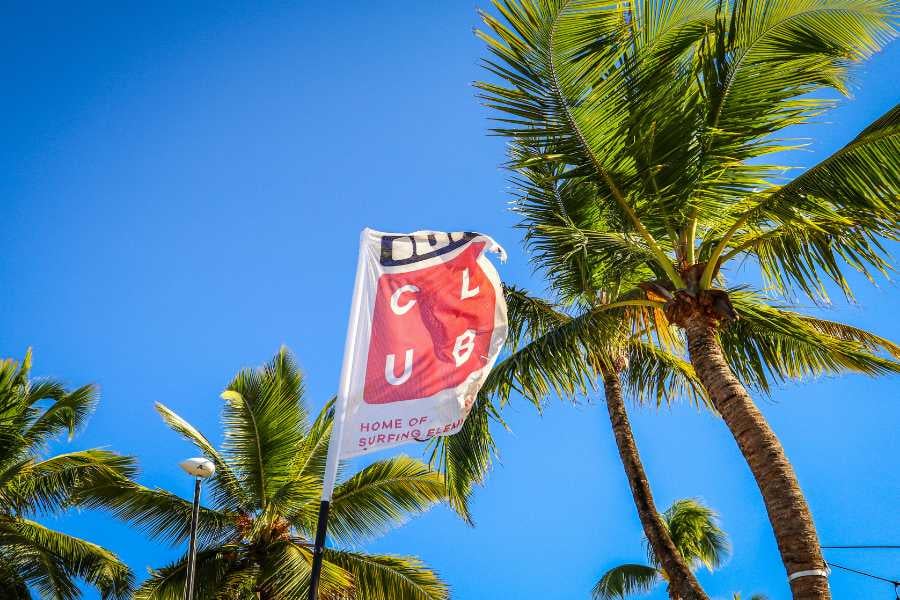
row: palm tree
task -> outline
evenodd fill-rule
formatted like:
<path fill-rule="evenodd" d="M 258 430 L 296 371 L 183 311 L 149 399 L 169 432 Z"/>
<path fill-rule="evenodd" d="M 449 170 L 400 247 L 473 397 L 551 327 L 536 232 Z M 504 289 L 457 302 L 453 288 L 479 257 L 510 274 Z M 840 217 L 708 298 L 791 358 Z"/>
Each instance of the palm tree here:
<path fill-rule="evenodd" d="M 718 527 L 716 514 L 697 500 L 683 499 L 675 502 L 661 517 L 667 528 L 679 553 L 694 572 L 703 566 L 711 572 L 718 568 L 728 555 L 729 546 L 726 534 Z M 654 553 L 648 549 L 648 565 L 636 564 L 623 564 L 607 571 L 595 585 L 592 591 L 593 600 L 610 600 L 640 593 L 649 593 L 658 583 L 669 580 L 666 573 L 660 566 Z M 680 598 L 669 584 L 669 597 Z"/>
<path fill-rule="evenodd" d="M 900 358 L 899 347 L 868 332 L 794 313 L 761 294 L 724 280 L 742 276 L 732 265 L 743 259 L 757 265 L 772 293 L 789 300 L 799 291 L 816 301 L 828 300 L 824 288 L 829 281 L 849 296 L 851 291 L 844 272 L 848 267 L 869 275 L 890 268 L 881 240 L 896 239 L 900 177 L 900 107 L 895 107 L 835 154 L 786 183 L 783 167 L 763 162 L 766 155 L 794 148 L 775 136 L 787 127 L 808 122 L 834 103 L 819 90 L 846 92 L 850 68 L 875 52 L 895 36 L 896 3 L 890 0 L 705 0 L 610 2 L 591 0 L 513 0 L 494 3 L 503 20 L 483 14 L 491 34 L 479 32 L 494 57 L 485 64 L 497 80 L 478 84 L 487 104 L 503 114 L 496 132 L 512 140 L 511 168 L 529 178 L 529 169 L 550 174 L 553 186 L 586 185 L 588 201 L 572 207 L 555 200 L 540 207 L 543 221 L 530 226 L 525 203 L 527 234 L 533 242 L 557 247 L 542 264 L 555 285 L 557 267 L 573 254 L 590 255 L 590 261 L 645 266 L 649 277 L 634 288 L 616 293 L 638 305 L 657 307 L 683 332 L 696 373 L 734 437 L 760 489 L 795 598 L 830 598 L 822 554 L 809 509 L 781 444 L 753 402 L 745 383 L 767 390 L 772 379 L 851 369 L 873 374 L 896 370 L 896 362 L 861 358 L 864 353 L 887 351 Z"/>
<path fill-rule="evenodd" d="M 0 361 L 0 597 L 11 600 L 29 600 L 34 592 L 42 599 L 67 600 L 80 597 L 78 581 L 83 581 L 95 587 L 103 598 L 127 598 L 132 586 L 132 573 L 113 553 L 95 544 L 48 528 L 35 521 L 33 517 L 59 514 L 67 507 L 72 495 L 81 487 L 114 477 L 128 476 L 134 472 L 131 459 L 103 450 L 95 449 L 45 456 L 48 446 L 64 432 L 71 438 L 92 412 L 97 400 L 97 389 L 90 384 L 70 391 L 60 382 L 48 379 L 30 380 L 31 354 L 30 348 L 21 363 L 11 359 Z"/>
<path fill-rule="evenodd" d="M 615 310 L 615 302 L 562 306 L 532 297 L 518 288 L 507 287 L 505 291 L 509 317 L 511 354 L 496 365 L 485 384 L 484 393 L 499 395 L 501 404 L 507 402 L 510 389 L 515 389 L 540 408 L 542 400 L 552 390 L 565 399 L 588 392 L 595 381 L 600 380 L 615 441 L 644 532 L 655 560 L 670 582 L 671 588 L 683 598 L 702 599 L 708 598 L 675 544 L 665 523 L 657 511 L 651 490 L 632 431 L 624 401 L 622 380 L 623 376 L 633 398 L 641 402 L 669 402 L 682 396 L 700 402 L 700 387 L 689 364 L 671 353 L 663 351 L 632 330 L 644 315 L 626 310 Z M 452 451 L 459 446 L 460 441 L 449 439 L 443 443 Z M 465 444 L 470 436 L 466 435 L 460 440 Z"/>
<path fill-rule="evenodd" d="M 673 589 L 685 598 L 706 597 L 692 573 L 681 558 L 655 508 L 652 495 L 631 430 L 623 400 L 622 382 L 632 398 L 642 403 L 663 403 L 684 397 L 698 403 L 707 401 L 691 366 L 678 356 L 684 350 L 661 310 L 645 300 L 633 300 L 633 293 L 614 297 L 604 290 L 630 289 L 647 274 L 645 268 L 618 263 L 613 267 L 589 254 L 572 252 L 556 243 L 535 234 L 529 245 L 541 261 L 554 257 L 553 286 L 563 303 L 556 304 L 530 296 L 516 287 L 505 288 L 510 325 L 509 354 L 498 363 L 486 381 L 483 391 L 461 432 L 438 443 L 440 452 L 433 455 L 448 475 L 447 482 L 460 487 L 450 493 L 465 499 L 470 489 L 461 484 L 483 481 L 494 448 L 488 425 L 490 416 L 502 421 L 498 410 L 507 402 L 512 391 L 519 392 L 540 408 L 542 400 L 552 391 L 564 399 L 589 392 L 594 381 L 602 382 L 612 430 L 645 534 Z M 794 347 L 808 359 L 826 364 L 831 360 L 862 370 L 882 368 L 883 359 L 845 347 L 823 331 L 813 331 L 799 318 L 790 321 L 791 313 L 775 313 L 784 321 L 780 326 L 780 345 Z M 552 179 L 533 169 L 519 183 L 523 196 L 518 208 L 532 224 L 542 221 L 541 208 L 554 203 L 576 210 L 583 201 L 585 186 L 573 180 L 558 187 L 545 185 Z M 750 327 L 738 339 L 725 339 L 736 370 L 744 372 L 739 345 L 750 339 L 764 347 L 767 341 Z M 772 374 L 783 379 L 796 375 L 786 364 Z"/>
<path fill-rule="evenodd" d="M 197 447 L 217 468 L 209 483 L 212 505 L 200 509 L 195 598 L 210 598 L 273 600 L 302 598 L 307 593 L 312 556 L 311 549 L 333 416 L 330 402 L 310 424 L 302 376 L 285 347 L 264 368 L 243 370 L 231 381 L 223 395 L 224 444 L 219 450 L 197 429 L 161 403 L 156 406 L 166 424 Z M 326 548 L 320 594 L 323 599 L 360 600 L 430 600 L 448 598 L 448 587 L 418 559 L 340 549 L 346 545 L 355 545 L 383 533 L 446 498 L 444 479 L 422 462 L 402 455 L 373 463 L 337 484 L 331 504 L 328 534 L 336 547 Z M 153 538 L 182 543 L 189 534 L 191 503 L 169 492 L 122 480 L 94 489 L 84 505 L 109 509 L 118 517 L 136 525 Z M 185 556 L 166 566 L 153 570 L 134 595 L 136 599 L 181 600 L 185 584 Z"/>

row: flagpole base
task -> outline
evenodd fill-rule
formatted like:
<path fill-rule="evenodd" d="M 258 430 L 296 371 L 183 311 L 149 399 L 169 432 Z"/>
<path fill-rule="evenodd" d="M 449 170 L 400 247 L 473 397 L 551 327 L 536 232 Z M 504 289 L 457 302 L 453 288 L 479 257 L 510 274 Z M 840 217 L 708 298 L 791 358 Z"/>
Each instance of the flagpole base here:
<path fill-rule="evenodd" d="M 327 524 L 330 506 L 330 501 L 324 500 L 320 502 L 315 540 L 313 546 L 313 557 L 308 600 L 317 600 L 318 583 L 319 583 L 324 555 L 324 549 L 327 533 Z"/>

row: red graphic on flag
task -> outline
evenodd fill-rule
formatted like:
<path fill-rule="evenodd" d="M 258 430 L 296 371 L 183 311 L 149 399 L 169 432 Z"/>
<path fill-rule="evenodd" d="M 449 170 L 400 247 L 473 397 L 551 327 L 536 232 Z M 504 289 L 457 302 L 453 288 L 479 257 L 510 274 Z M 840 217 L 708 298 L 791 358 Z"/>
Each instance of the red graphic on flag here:
<path fill-rule="evenodd" d="M 496 290 L 477 262 L 485 243 L 473 243 L 453 259 L 433 266 L 401 273 L 384 274 L 379 277 L 367 363 L 363 399 L 367 404 L 381 404 L 430 397 L 441 391 L 458 386 L 472 373 L 486 365 L 494 324 Z"/>

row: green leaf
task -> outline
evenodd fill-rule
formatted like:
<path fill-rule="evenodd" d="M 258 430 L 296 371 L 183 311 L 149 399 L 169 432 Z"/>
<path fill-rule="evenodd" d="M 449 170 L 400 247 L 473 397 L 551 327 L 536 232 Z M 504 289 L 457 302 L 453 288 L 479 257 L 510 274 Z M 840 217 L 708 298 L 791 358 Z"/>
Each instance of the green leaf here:
<path fill-rule="evenodd" d="M 234 378 L 221 397 L 226 401 L 223 419 L 225 427 L 224 457 L 234 465 L 234 471 L 241 474 L 244 489 L 257 507 L 264 508 L 269 498 L 285 483 L 291 479 L 296 453 L 307 428 L 307 411 L 303 398 L 304 389 L 302 376 L 286 348 L 282 348 L 269 364 L 258 370 L 245 369 Z"/>
<path fill-rule="evenodd" d="M 373 463 L 336 486 L 332 499 L 329 520 L 329 534 L 340 543 L 356 543 L 383 533 L 405 522 L 409 517 L 425 511 L 447 498 L 443 477 L 421 461 L 401 455 Z"/>
<path fill-rule="evenodd" d="M 340 567 L 353 576 L 353 600 L 443 600 L 449 597 L 449 591 L 446 585 L 442 583 L 434 572 L 427 568 L 417 558 L 386 555 L 377 555 L 326 549 L 325 560 Z"/>
<path fill-rule="evenodd" d="M 493 408 L 490 400 L 483 391 L 478 396 L 463 425 L 457 433 L 449 436 L 442 436 L 432 439 L 431 446 L 430 464 L 436 466 L 443 476 L 447 498 L 453 509 L 470 525 L 474 524 L 468 505 L 468 499 L 474 486 L 483 484 L 497 450 L 490 428 L 490 416 Z"/>
<path fill-rule="evenodd" d="M 196 557 L 195 598 L 204 599 L 216 597 L 226 582 L 230 582 L 234 591 L 234 583 L 241 575 L 250 580 L 251 586 L 244 587 L 241 591 L 252 592 L 252 584 L 256 584 L 255 570 L 242 564 L 243 555 L 240 546 L 228 544 L 220 546 L 199 548 Z M 185 555 L 170 564 L 158 569 L 150 569 L 149 576 L 134 593 L 135 600 L 183 600 L 185 594 L 187 562 Z"/>
<path fill-rule="evenodd" d="M 54 531 L 28 519 L 8 517 L 0 520 L 0 546 L 22 579 L 34 586 L 42 596 L 58 598 L 65 600 L 77 598 L 79 594 L 75 580 L 81 579 L 96 587 L 104 599 L 123 599 L 129 597 L 133 581 L 132 574 L 126 565 L 110 552 L 92 543 Z"/>
<path fill-rule="evenodd" d="M 230 465 L 202 433 L 166 406 L 158 402 L 154 405 L 166 424 L 196 446 L 202 453 L 214 463 L 215 467 L 214 476 L 205 480 L 211 488 L 217 504 L 228 510 L 233 511 L 245 510 L 249 508 L 248 501 L 237 476 L 232 469 Z M 229 391 L 225 394 L 234 394 Z"/>
<path fill-rule="evenodd" d="M 85 497 L 93 487 L 137 474 L 134 459 L 103 450 L 92 449 L 53 456 L 41 461 L 26 459 L 2 473 L 3 496 L 9 507 L 21 512 L 55 513 L 65 508 L 74 497 Z"/>
<path fill-rule="evenodd" d="M 900 364 L 897 360 L 898 347 L 884 338 L 842 324 L 806 316 L 767 302 L 759 296 L 746 290 L 731 290 L 730 295 L 733 306 L 740 318 L 721 331 L 719 336 L 726 359 L 741 381 L 768 392 L 773 382 L 849 372 L 878 375 L 900 371 Z"/>
<path fill-rule="evenodd" d="M 77 430 L 84 425 L 88 417 L 95 409 L 99 395 L 95 385 L 86 385 L 69 392 L 65 391 L 59 383 L 50 381 L 41 381 L 29 389 L 29 402 L 32 404 L 40 399 L 54 398 L 54 402 L 38 417 L 24 433 L 25 440 L 36 448 L 42 447 L 65 430 L 71 440 Z"/>
<path fill-rule="evenodd" d="M 292 600 L 296 598 L 305 598 L 308 593 L 311 572 L 312 554 L 308 547 L 300 544 L 294 539 L 288 539 L 273 544 L 263 561 L 260 577 L 260 589 L 275 600 Z M 326 555 L 323 561 L 319 589 L 320 598 L 343 598 L 353 587 L 353 576 L 339 565 L 330 560 L 326 549 Z"/>
<path fill-rule="evenodd" d="M 676 501 L 662 516 L 669 530 L 673 542 L 688 565 L 695 569 L 702 565 L 711 571 L 719 568 L 727 558 L 730 552 L 730 546 L 727 536 L 717 523 L 718 515 L 709 508 L 696 500 L 685 499 Z"/>
<path fill-rule="evenodd" d="M 628 364 L 624 371 L 625 385 L 628 395 L 639 403 L 653 402 L 657 407 L 684 399 L 698 406 L 702 405 L 712 410 L 707 395 L 689 362 L 678 356 L 656 346 L 633 338 L 628 346 Z"/>
<path fill-rule="evenodd" d="M 175 545 L 183 542 L 189 538 L 192 507 L 193 503 L 165 490 L 148 488 L 126 479 L 119 479 L 91 487 L 76 499 L 77 503 L 84 508 L 109 510 L 113 516 L 131 523 L 138 529 L 153 538 L 162 540 Z M 200 507 L 197 538 L 204 544 L 222 543 L 234 536 L 237 515 L 212 508 Z"/>
<path fill-rule="evenodd" d="M 30 380 L 31 354 L 30 348 L 21 362 L 10 359 L 0 361 L 0 595 L 4 598 L 30 600 L 32 590 L 42 597 L 66 600 L 80 597 L 79 582 L 97 588 L 102 598 L 125 598 L 130 594 L 132 576 L 129 570 L 114 554 L 92 543 L 51 530 L 27 518 L 36 514 L 58 514 L 95 486 L 133 476 L 136 471 L 133 459 L 105 450 L 93 449 L 46 456 L 48 444 L 65 433 L 71 437 L 84 424 L 96 405 L 98 391 L 91 384 L 70 390 L 60 382 L 50 379 Z"/>
<path fill-rule="evenodd" d="M 889 258 L 882 244 L 883 239 L 897 240 L 897 228 L 900 223 L 900 162 L 896 158 L 900 153 L 900 104 L 868 127 L 847 145 L 782 187 L 750 198 L 739 219 L 745 226 L 733 237 L 727 259 L 747 253 L 757 259 L 768 282 L 782 292 L 797 287 L 813 299 L 827 298 L 821 276 L 835 282 L 847 296 L 852 293 L 841 269 L 848 265 L 871 278 L 873 273 L 886 274 L 890 267 Z"/>
<path fill-rule="evenodd" d="M 595 585 L 592 591 L 592 597 L 596 600 L 604 600 L 623 599 L 631 595 L 649 593 L 652 589 L 661 579 L 658 571 L 652 567 L 636 564 L 624 564 L 616 567 L 606 572 Z"/>

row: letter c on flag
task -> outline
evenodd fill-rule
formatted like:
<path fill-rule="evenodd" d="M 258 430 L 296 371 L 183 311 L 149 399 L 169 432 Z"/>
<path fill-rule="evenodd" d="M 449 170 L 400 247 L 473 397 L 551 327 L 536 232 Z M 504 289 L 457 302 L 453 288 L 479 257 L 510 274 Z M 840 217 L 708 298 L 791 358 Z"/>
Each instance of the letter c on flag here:
<path fill-rule="evenodd" d="M 390 301 L 391 310 L 397 315 L 402 315 L 407 312 L 415 305 L 416 301 L 412 299 L 402 305 L 399 304 L 400 296 L 405 292 L 415 293 L 419 291 L 418 287 L 414 285 L 403 285 L 396 290 L 391 296 Z"/>

